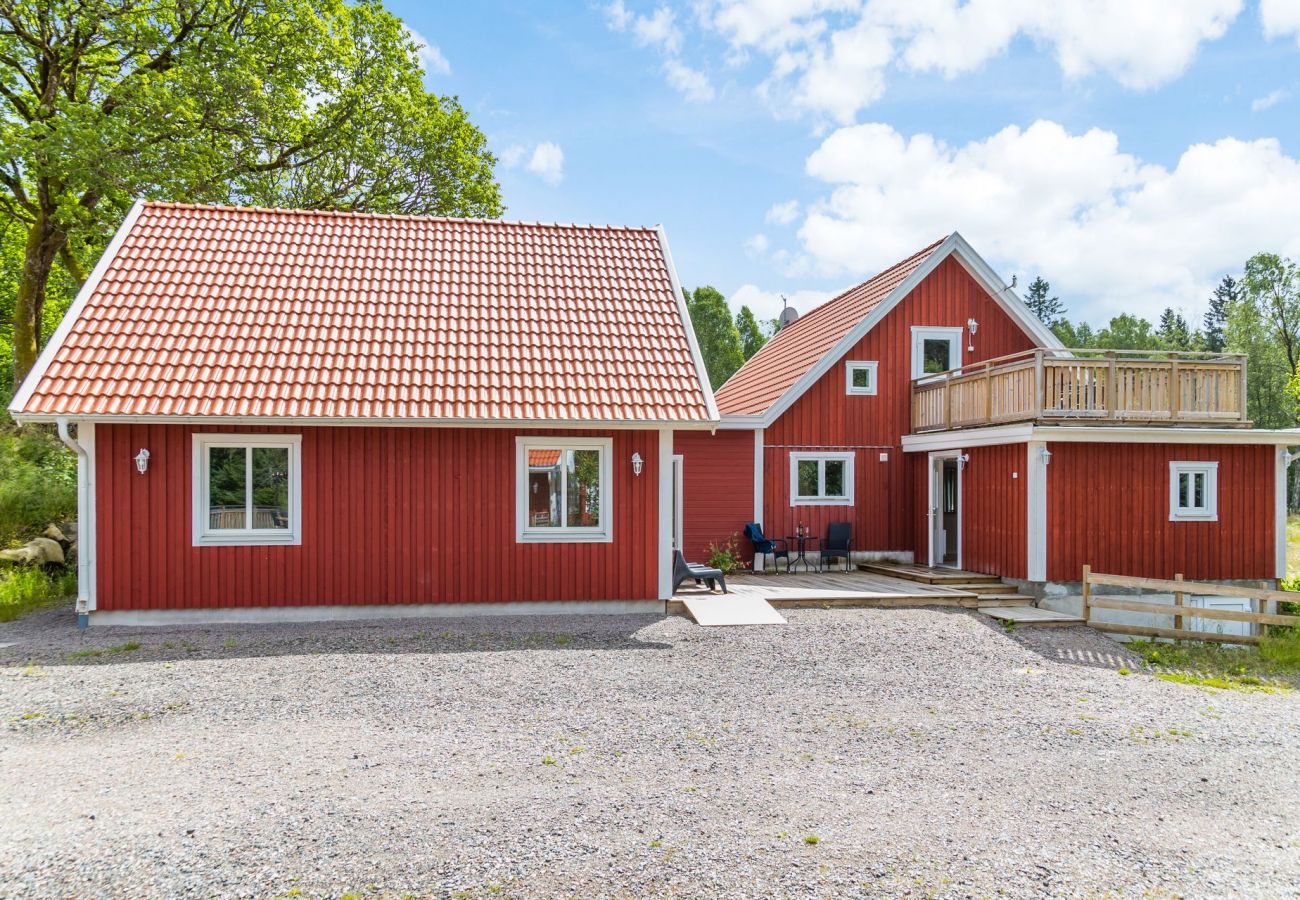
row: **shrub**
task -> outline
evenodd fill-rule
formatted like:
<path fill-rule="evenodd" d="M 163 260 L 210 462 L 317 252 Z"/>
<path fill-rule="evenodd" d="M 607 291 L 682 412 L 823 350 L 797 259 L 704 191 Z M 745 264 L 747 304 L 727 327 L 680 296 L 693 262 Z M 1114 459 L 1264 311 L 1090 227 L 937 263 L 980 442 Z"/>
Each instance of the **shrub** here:
<path fill-rule="evenodd" d="M 738 554 L 738 534 L 734 533 L 720 543 L 711 543 L 707 548 L 709 553 L 708 566 L 721 570 L 724 574 L 729 575 L 743 567 L 743 563 Z"/>
<path fill-rule="evenodd" d="M 6 545 L 39 533 L 47 524 L 76 518 L 76 458 L 55 436 L 41 429 L 29 427 L 21 430 L 0 429 L 0 545 Z"/>
<path fill-rule="evenodd" d="M 1300 673 L 1300 632 L 1293 628 L 1288 628 L 1262 637 L 1258 649 L 1261 659 L 1282 671 Z"/>
<path fill-rule="evenodd" d="M 58 594 L 50 579 L 43 570 L 37 567 L 20 566 L 0 571 L 0 621 L 9 621 L 58 598 Z"/>

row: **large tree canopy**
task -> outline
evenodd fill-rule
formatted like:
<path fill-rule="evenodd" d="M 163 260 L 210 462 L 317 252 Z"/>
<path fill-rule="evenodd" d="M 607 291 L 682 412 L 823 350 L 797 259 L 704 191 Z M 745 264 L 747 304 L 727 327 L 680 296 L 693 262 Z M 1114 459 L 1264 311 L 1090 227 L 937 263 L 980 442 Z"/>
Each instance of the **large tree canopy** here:
<path fill-rule="evenodd" d="M 741 335 L 731 314 L 724 295 L 710 285 L 694 289 L 694 293 L 683 290 L 700 350 L 712 388 L 716 390 L 744 363 L 745 359 L 741 341 Z"/>
<path fill-rule="evenodd" d="M 0 189 L 0 217 L 24 230 L 22 260 L 14 301 L 12 339 L 16 381 L 31 368 L 41 342 L 43 311 L 51 271 L 59 261 L 76 282 L 133 197 L 484 217 L 500 215 L 501 201 L 485 140 L 456 101 L 425 92 L 416 45 L 403 24 L 373 0 L 136 0 L 0 0 Z"/>

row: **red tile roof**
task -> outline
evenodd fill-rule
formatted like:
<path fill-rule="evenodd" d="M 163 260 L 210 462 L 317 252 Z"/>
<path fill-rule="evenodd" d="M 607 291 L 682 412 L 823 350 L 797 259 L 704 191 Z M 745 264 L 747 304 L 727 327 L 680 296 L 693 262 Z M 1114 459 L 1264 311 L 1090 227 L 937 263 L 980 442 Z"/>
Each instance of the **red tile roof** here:
<path fill-rule="evenodd" d="M 917 269 L 944 240 L 941 239 L 857 286 L 825 302 L 780 331 L 717 391 L 716 400 L 720 412 L 725 415 L 762 415 L 899 285 Z"/>
<path fill-rule="evenodd" d="M 14 410 L 17 415 L 266 417 L 655 422 L 703 421 L 711 418 L 659 230 L 145 203 L 29 394 L 19 392 Z"/>

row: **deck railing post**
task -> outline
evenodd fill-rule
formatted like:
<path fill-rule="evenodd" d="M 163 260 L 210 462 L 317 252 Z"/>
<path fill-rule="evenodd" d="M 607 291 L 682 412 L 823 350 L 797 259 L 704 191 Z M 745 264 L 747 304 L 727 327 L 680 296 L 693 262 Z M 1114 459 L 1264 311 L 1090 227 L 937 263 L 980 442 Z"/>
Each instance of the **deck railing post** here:
<path fill-rule="evenodd" d="M 1174 596 L 1175 606 L 1180 608 L 1184 607 L 1185 594 L 1181 591 L 1175 591 Z M 1174 626 L 1175 630 L 1182 630 L 1184 627 L 1184 619 L 1182 614 L 1176 614 L 1174 617 Z M 1178 582 L 1183 582 L 1183 575 L 1177 572 L 1174 576 L 1174 580 Z"/>
<path fill-rule="evenodd" d="M 944 396 L 945 400 L 944 411 L 945 415 L 944 424 L 945 429 L 951 429 L 952 410 L 951 370 L 944 375 Z"/>
<path fill-rule="evenodd" d="M 1117 408 L 1119 400 L 1117 354 L 1113 351 L 1108 351 L 1106 355 L 1108 362 L 1108 375 L 1106 397 L 1106 417 L 1114 419 L 1117 415 Z"/>
<path fill-rule="evenodd" d="M 1042 349 L 1034 351 L 1035 365 L 1035 413 L 1034 418 L 1038 419 L 1043 417 L 1045 409 L 1044 360 Z"/>
<path fill-rule="evenodd" d="M 1179 379 L 1178 355 L 1170 353 L 1171 359 L 1169 381 L 1170 386 L 1169 390 L 1170 420 L 1179 419 L 1181 408 L 1181 385 Z"/>
<path fill-rule="evenodd" d="M 1247 363 L 1247 357 L 1243 354 L 1238 354 L 1239 370 L 1239 421 L 1248 421 Z"/>
<path fill-rule="evenodd" d="M 986 363 L 984 377 L 985 403 L 984 420 L 985 424 L 991 423 L 993 402 L 992 395 L 992 386 L 991 382 L 992 368 L 990 364 Z"/>
<path fill-rule="evenodd" d="M 1090 600 L 1091 588 L 1090 581 L 1091 569 L 1089 565 L 1082 566 L 1082 611 L 1081 615 L 1084 626 L 1088 625 L 1090 613 Z"/>

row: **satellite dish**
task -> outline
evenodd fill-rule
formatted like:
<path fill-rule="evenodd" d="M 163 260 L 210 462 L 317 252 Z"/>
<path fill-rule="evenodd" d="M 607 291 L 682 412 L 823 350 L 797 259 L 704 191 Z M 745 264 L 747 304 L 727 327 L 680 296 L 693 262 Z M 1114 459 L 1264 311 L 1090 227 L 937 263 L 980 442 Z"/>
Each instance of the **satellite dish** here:
<path fill-rule="evenodd" d="M 782 296 L 784 306 L 778 318 L 778 330 L 782 329 L 797 320 L 799 315 L 796 309 L 786 303 L 785 297 Z"/>

